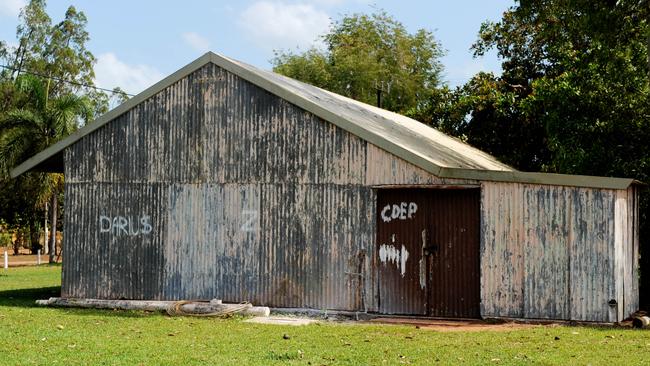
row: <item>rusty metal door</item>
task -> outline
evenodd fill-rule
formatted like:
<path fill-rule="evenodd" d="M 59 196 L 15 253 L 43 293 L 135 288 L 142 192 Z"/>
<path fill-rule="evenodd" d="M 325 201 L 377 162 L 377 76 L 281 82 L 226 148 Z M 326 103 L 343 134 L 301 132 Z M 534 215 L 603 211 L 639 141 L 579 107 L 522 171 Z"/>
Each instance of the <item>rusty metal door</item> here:
<path fill-rule="evenodd" d="M 377 239 L 379 294 L 379 312 L 389 314 L 429 315 L 443 317 L 478 317 L 480 296 L 479 265 L 479 229 L 480 221 L 478 189 L 387 189 L 378 191 L 377 222 Z"/>
<path fill-rule="evenodd" d="M 428 254 L 428 315 L 442 317 L 476 318 L 480 316 L 480 207 L 480 191 L 476 189 L 449 189 L 447 190 L 431 190 L 429 197 L 430 235 L 428 239 L 428 247 L 425 254 Z"/>

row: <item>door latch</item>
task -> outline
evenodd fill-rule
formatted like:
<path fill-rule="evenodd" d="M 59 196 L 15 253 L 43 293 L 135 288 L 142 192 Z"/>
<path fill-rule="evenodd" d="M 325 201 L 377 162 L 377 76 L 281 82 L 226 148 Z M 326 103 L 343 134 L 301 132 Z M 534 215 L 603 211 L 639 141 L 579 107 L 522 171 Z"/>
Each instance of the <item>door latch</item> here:
<path fill-rule="evenodd" d="M 439 248 L 438 247 L 437 245 L 431 245 L 424 248 L 424 255 L 428 256 L 431 255 L 432 255 L 437 252 Z"/>

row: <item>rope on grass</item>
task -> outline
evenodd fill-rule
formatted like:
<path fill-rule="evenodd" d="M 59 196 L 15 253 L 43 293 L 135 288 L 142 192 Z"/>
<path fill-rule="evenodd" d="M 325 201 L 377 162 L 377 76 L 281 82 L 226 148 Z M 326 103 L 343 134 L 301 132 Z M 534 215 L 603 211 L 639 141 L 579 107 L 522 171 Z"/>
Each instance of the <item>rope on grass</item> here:
<path fill-rule="evenodd" d="M 229 317 L 235 314 L 243 311 L 252 305 L 248 302 L 243 302 L 229 308 L 225 308 L 221 310 L 217 310 L 209 312 L 205 312 L 197 313 L 184 311 L 182 308 L 185 304 L 200 303 L 205 304 L 203 302 L 187 300 L 180 300 L 182 301 L 177 301 L 170 305 L 166 310 L 167 314 L 171 316 L 187 316 L 206 317 L 210 316 L 221 317 Z"/>

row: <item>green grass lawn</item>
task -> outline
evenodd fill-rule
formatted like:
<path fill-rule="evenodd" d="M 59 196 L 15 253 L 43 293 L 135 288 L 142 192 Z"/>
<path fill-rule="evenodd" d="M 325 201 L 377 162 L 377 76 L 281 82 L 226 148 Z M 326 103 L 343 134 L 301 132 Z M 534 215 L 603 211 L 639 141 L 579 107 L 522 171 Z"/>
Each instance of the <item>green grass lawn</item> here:
<path fill-rule="evenodd" d="M 60 280 L 60 266 L 43 266 L 0 270 L 0 364 L 108 365 L 169 364 L 263 365 L 276 364 L 322 365 L 346 364 L 350 365 L 417 364 L 578 364 L 629 365 L 650 363 L 650 331 L 588 327 L 540 326 L 512 331 L 442 332 L 405 326 L 340 323 L 321 323 L 298 327 L 247 323 L 240 318 L 231 319 L 172 317 L 155 313 L 77 309 L 61 309 L 34 307 L 34 300 L 58 295 Z"/>

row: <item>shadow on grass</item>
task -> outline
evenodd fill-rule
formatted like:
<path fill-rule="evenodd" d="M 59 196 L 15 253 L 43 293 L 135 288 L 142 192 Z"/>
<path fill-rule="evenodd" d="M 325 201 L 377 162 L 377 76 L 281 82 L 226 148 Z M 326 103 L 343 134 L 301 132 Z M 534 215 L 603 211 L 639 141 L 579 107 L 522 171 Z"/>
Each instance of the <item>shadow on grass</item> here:
<path fill-rule="evenodd" d="M 47 299 L 51 297 L 56 297 L 60 296 L 61 286 L 53 286 L 51 287 L 31 288 L 0 291 L 0 306 L 25 307 L 37 307 L 35 301 L 39 299 Z"/>
<path fill-rule="evenodd" d="M 0 307 L 9 307 L 42 308 L 44 307 L 36 304 L 36 300 L 43 299 L 47 299 L 51 297 L 60 297 L 61 286 L 53 286 L 51 287 L 31 288 L 0 291 Z M 92 315 L 126 317 L 145 317 L 164 313 L 158 312 L 138 311 L 111 309 L 74 308 L 66 307 L 50 307 L 66 313 L 73 313 L 76 315 Z"/>

